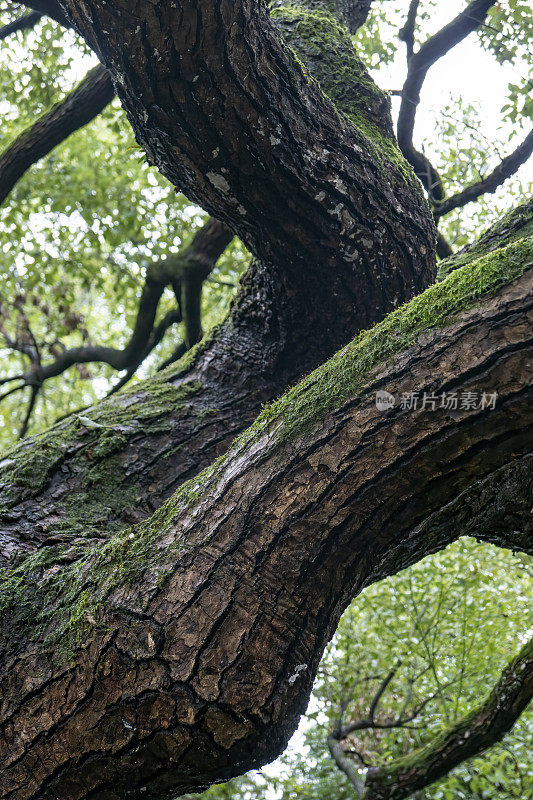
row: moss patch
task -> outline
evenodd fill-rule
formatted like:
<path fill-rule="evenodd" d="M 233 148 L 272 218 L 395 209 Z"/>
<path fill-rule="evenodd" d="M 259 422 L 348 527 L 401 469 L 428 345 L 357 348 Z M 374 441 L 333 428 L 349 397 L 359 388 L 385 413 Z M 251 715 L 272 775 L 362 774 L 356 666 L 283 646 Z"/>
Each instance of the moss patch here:
<path fill-rule="evenodd" d="M 271 9 L 271 17 L 287 43 L 303 62 L 324 93 L 334 104 L 338 112 L 348 118 L 361 137 L 361 147 L 387 176 L 388 183 L 392 180 L 391 170 L 419 192 L 420 187 L 409 164 L 405 160 L 398 147 L 394 136 L 390 111 L 390 99 L 373 81 L 355 50 L 347 28 L 333 13 L 328 13 L 329 4 L 321 3 L 311 10 L 295 3 Z"/>
<path fill-rule="evenodd" d="M 91 460 L 106 460 L 106 481 L 110 479 L 109 470 L 113 462 L 108 456 L 123 449 L 130 435 L 141 427 L 143 431 L 155 433 L 165 429 L 162 419 L 186 405 L 187 401 L 202 390 L 201 383 L 190 381 L 174 385 L 158 377 L 145 381 L 142 385 L 104 401 L 80 416 L 72 415 L 52 428 L 25 441 L 5 453 L 0 465 L 2 472 L 2 499 L 0 503 L 0 512 L 6 510 L 14 503 L 24 497 L 38 494 L 46 485 L 53 470 L 57 468 L 65 456 L 80 450 L 90 456 Z M 96 483 L 96 472 L 91 481 Z"/>
<path fill-rule="evenodd" d="M 477 259 L 471 263 L 455 270 L 442 282 L 435 284 L 406 304 L 398 308 L 371 329 L 361 333 L 348 345 L 282 397 L 265 408 L 252 427 L 242 435 L 242 442 L 249 441 L 274 423 L 280 425 L 280 438 L 285 439 L 300 434 L 331 409 L 363 391 L 369 371 L 392 356 L 413 346 L 421 333 L 451 324 L 460 312 L 470 308 L 482 297 L 490 295 L 500 287 L 519 277 L 528 267 L 533 266 L 533 238 L 523 238 Z"/>
<path fill-rule="evenodd" d="M 441 261 L 438 266 L 437 280 L 442 280 L 454 270 L 472 261 L 473 258 L 485 255 L 494 250 L 523 238 L 533 237 L 533 199 L 530 199 L 507 213 L 494 225 L 490 228 L 472 245 L 465 248 L 461 251 Z"/>

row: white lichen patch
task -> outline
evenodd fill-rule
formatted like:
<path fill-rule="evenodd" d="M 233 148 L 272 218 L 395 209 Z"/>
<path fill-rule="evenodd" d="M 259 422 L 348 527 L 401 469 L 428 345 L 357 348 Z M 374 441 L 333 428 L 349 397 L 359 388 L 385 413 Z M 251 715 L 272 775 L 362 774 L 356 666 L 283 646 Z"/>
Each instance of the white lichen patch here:
<path fill-rule="evenodd" d="M 230 187 L 228 182 L 222 175 L 212 172 L 208 172 L 206 176 L 212 185 L 217 189 L 225 193 L 229 193 Z"/>

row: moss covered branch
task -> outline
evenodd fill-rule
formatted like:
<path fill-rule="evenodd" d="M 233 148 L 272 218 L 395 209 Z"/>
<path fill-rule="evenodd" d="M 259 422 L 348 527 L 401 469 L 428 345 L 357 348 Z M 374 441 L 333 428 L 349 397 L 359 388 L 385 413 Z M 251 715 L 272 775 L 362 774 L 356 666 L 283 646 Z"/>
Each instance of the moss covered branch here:
<path fill-rule="evenodd" d="M 525 395 L 531 345 L 531 241 L 523 238 L 463 266 L 353 342 L 260 415 L 256 423 L 210 468 L 181 487 L 147 522 L 116 533 L 96 549 L 91 539 L 49 544 L 13 563 L 2 579 L 2 691 L 4 699 L 4 779 L 12 798 L 111 798 L 129 792 L 133 798 L 191 791 L 264 763 L 283 748 L 305 704 L 322 651 L 348 601 L 365 586 L 448 544 L 459 531 L 424 529 L 422 523 L 475 484 L 531 451 L 531 406 Z M 435 397 L 444 390 L 498 392 L 494 409 L 404 409 L 398 404 L 384 414 L 375 407 L 375 391 L 386 388 L 394 397 L 415 389 Z M 104 447 L 120 434 L 103 409 L 91 414 L 96 442 Z"/>
<path fill-rule="evenodd" d="M 516 656 L 504 669 L 497 683 L 485 701 L 436 737 L 423 748 L 382 767 L 371 768 L 366 772 L 365 791 L 363 795 L 365 800 L 401 800 L 441 778 L 462 762 L 478 754 L 498 742 L 512 727 L 533 697 L 533 640 L 529 639 Z"/>

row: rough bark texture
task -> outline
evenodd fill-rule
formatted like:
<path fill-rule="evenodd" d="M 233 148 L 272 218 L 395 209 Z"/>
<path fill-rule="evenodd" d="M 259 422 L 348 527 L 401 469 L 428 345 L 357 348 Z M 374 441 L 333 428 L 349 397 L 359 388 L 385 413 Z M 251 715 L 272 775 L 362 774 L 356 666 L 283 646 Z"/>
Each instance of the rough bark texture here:
<path fill-rule="evenodd" d="M 206 474 L 186 484 L 149 522 L 118 535 L 96 551 L 90 543 L 42 548 L 8 575 L 4 589 L 3 741 L 6 753 L 2 789 L 6 799 L 162 797 L 204 786 L 265 762 L 281 751 L 303 710 L 323 648 L 347 603 L 361 588 L 444 546 L 462 531 L 439 525 L 423 526 L 425 520 L 501 470 L 514 467 L 531 449 L 531 398 L 526 385 L 530 377 L 532 293 L 531 245 L 522 240 L 457 271 L 348 347 L 260 416 L 252 429 Z M 482 391 L 499 393 L 495 409 L 432 409 L 377 411 L 374 391 L 384 388 L 398 396 L 403 392 Z M 519 520 L 520 548 L 531 551 L 530 517 Z M 525 499 L 531 483 L 527 480 L 514 490 Z M 495 539 L 508 545 L 507 530 Z"/>
<path fill-rule="evenodd" d="M 426 287 L 433 270 L 427 254 L 433 250 L 434 235 L 421 194 L 414 189 L 413 178 L 395 144 L 387 104 L 360 66 L 357 75 L 353 57 L 337 80 L 355 80 L 360 88 L 359 101 L 352 104 L 350 120 L 327 97 L 332 88 L 315 83 L 292 51 L 282 42 L 262 3 L 228 2 L 152 3 L 145 0 L 137 3 L 99 2 L 65 4 L 76 26 L 107 65 L 141 146 L 169 180 L 233 230 L 261 261 L 280 266 L 291 280 L 309 282 L 309 292 L 336 303 L 336 312 L 350 327 L 354 314 L 363 320 Z M 294 6 L 327 53 L 328 40 L 341 48 L 343 30 L 332 15 L 313 8 Z M 352 287 L 351 303 L 342 302 L 347 285 Z"/>
<path fill-rule="evenodd" d="M 303 6 L 276 9 L 276 24 L 335 101 L 338 108 L 376 137 L 369 139 L 336 111 L 291 55 L 292 89 L 311 90 L 329 120 L 334 116 L 336 135 L 347 135 L 343 158 L 357 177 L 347 183 L 331 169 L 310 162 L 300 177 L 322 211 L 323 223 L 337 228 L 336 238 L 326 259 L 319 234 L 309 218 L 302 218 L 300 200 L 292 196 L 292 185 L 283 169 L 275 201 L 269 212 L 291 226 L 291 249 L 298 248 L 299 264 L 294 264 L 279 227 L 270 231 L 274 245 L 286 248 L 279 261 L 255 261 L 229 319 L 195 357 L 192 368 L 174 367 L 161 382 L 134 390 L 96 410 L 95 420 L 107 425 L 113 420 L 115 434 L 108 433 L 106 447 L 98 447 L 99 434 L 85 430 L 75 418 L 65 422 L 45 441 L 24 443 L 15 455 L 8 454 L 2 498 L 4 512 L 0 536 L 4 558 L 20 547 L 34 547 L 52 537 L 70 538 L 93 531 L 100 538 L 106 521 L 113 529 L 151 514 L 173 490 L 220 454 L 235 435 L 249 424 L 264 402 L 276 396 L 350 340 L 357 331 L 370 326 L 432 279 L 434 265 L 432 224 L 420 191 L 395 145 L 387 102 L 369 79 L 337 17 L 311 5 L 310 12 Z M 319 152 L 314 141 L 318 120 L 306 131 L 302 120 L 292 120 L 300 126 L 301 146 L 327 160 L 338 158 L 333 148 Z M 197 83 L 180 65 L 185 58 L 174 55 L 173 68 L 180 72 L 174 81 L 197 93 Z M 254 161 L 260 186 L 263 160 L 279 148 L 266 137 L 259 137 L 265 154 Z M 162 135 L 162 127 L 144 111 L 140 119 L 151 137 Z M 234 121 L 237 97 L 234 91 L 224 97 L 227 118 Z M 255 214 L 263 236 L 268 235 L 267 214 L 258 207 Z M 343 204 L 349 184 L 357 196 L 358 207 Z M 344 234 L 351 242 L 348 256 L 336 225 L 342 217 Z M 324 179 L 335 196 L 335 215 L 330 213 Z M 299 210 L 291 223 L 284 203 L 285 196 Z M 234 147 L 245 147 L 245 133 L 234 130 Z M 222 80 L 228 81 L 226 61 L 216 64 Z M 183 106 L 175 118 L 174 131 L 178 133 Z M 194 131 L 204 130 L 206 122 L 198 119 Z M 348 220 L 356 212 L 359 222 L 354 228 Z M 214 100 L 210 94 L 199 97 L 208 105 Z M 198 115 L 203 105 L 192 103 Z M 120 25 L 131 19 L 123 13 Z M 191 144 L 183 132 L 180 141 Z M 145 59 L 137 65 L 146 71 Z M 157 29 L 164 36 L 163 21 Z M 237 160 L 233 170 L 244 166 Z"/>
<path fill-rule="evenodd" d="M 312 1 L 268 14 L 258 2 L 117 2 L 64 0 L 72 21 L 101 55 L 142 145 L 163 173 L 242 237 L 257 256 L 226 323 L 178 366 L 21 445 L 3 459 L 2 544 L 10 561 L 2 576 L 1 797 L 11 800 L 94 800 L 171 797 L 258 766 L 280 753 L 304 708 L 321 653 L 348 601 L 363 587 L 437 550 L 462 533 L 437 515 L 514 470 L 513 531 L 471 521 L 469 532 L 531 550 L 522 466 L 531 446 L 531 401 L 526 394 L 531 326 L 531 244 L 515 230 L 501 249 L 497 235 L 477 261 L 475 250 L 464 256 L 465 266 L 346 345 L 356 332 L 371 325 L 429 283 L 434 273 L 434 228 L 418 187 L 395 145 L 387 107 L 355 57 L 336 5 Z M 498 391 L 496 408 L 423 409 L 378 411 L 373 398 L 378 388 L 393 392 Z M 340 353 L 271 405 L 228 450 L 230 439 L 256 416 L 262 402 L 275 396 L 342 346 Z M 288 41 L 310 68 L 303 69 Z"/>

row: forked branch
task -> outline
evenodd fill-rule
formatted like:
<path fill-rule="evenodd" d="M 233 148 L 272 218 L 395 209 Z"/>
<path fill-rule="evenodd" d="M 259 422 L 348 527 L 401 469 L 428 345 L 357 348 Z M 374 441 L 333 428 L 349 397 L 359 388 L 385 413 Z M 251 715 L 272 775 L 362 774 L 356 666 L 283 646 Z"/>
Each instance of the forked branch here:
<path fill-rule="evenodd" d="M 17 383 L 1 396 L 0 400 L 28 386 L 32 387 L 30 402 L 21 430 L 21 437 L 25 435 L 39 390 L 46 380 L 61 374 L 74 365 L 92 362 L 105 363 L 118 371 L 126 370 L 126 374 L 110 392 L 114 393 L 132 377 L 139 366 L 161 341 L 169 328 L 179 322 L 184 322 L 185 334 L 184 342 L 178 344 L 171 357 L 165 361 L 165 365 L 173 362 L 202 337 L 200 301 L 203 283 L 214 267 L 216 262 L 234 236 L 224 224 L 213 219 L 209 219 L 181 253 L 150 265 L 142 291 L 132 334 L 126 346 L 120 349 L 99 345 L 88 345 L 65 349 L 49 363 L 42 365 L 40 349 L 23 313 L 19 308 L 19 317 L 23 322 L 19 336 L 11 336 L 2 323 L 0 330 L 6 344 L 11 349 L 29 358 L 30 368 L 26 372 L 2 378 L 0 384 Z M 171 286 L 176 296 L 177 307 L 171 310 L 156 324 L 156 315 L 161 297 L 167 286 Z"/>

